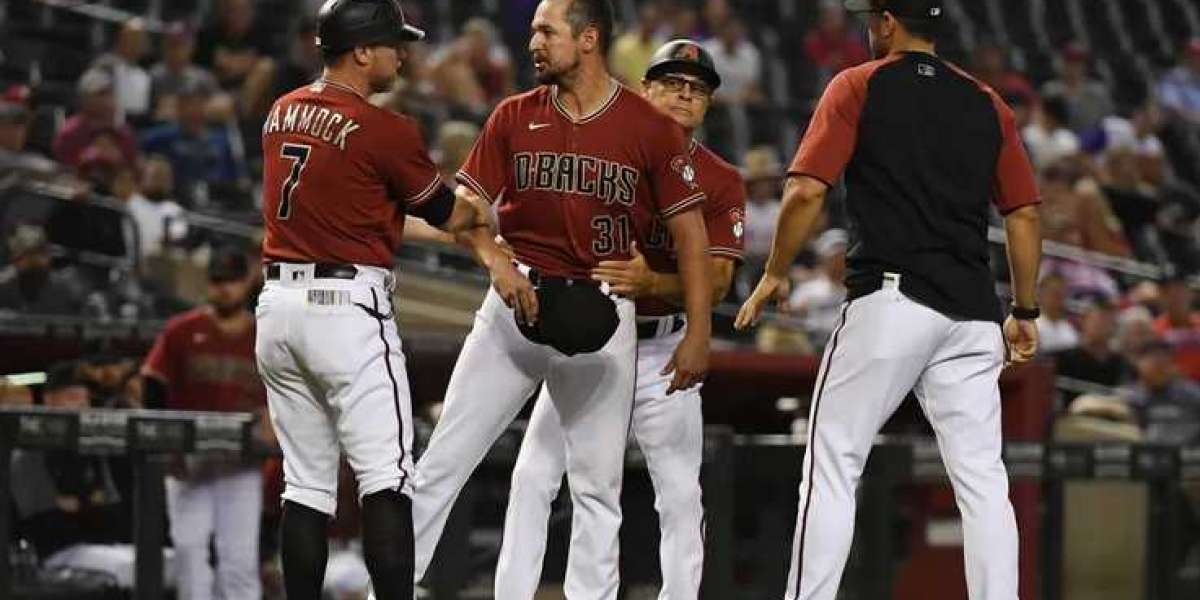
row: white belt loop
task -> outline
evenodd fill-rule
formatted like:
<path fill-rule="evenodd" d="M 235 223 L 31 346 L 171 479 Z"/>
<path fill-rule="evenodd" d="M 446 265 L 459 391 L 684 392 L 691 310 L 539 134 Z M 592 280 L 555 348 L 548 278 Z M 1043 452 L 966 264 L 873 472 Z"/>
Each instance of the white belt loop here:
<path fill-rule="evenodd" d="M 883 272 L 883 279 L 881 287 L 883 289 L 898 289 L 900 286 L 901 278 L 901 274 L 892 272 Z"/>

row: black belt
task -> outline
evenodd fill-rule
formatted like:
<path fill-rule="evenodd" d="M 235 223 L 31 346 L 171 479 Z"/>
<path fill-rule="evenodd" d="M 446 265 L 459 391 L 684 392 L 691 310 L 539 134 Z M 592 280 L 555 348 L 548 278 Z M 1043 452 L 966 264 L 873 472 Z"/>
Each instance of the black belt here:
<path fill-rule="evenodd" d="M 322 263 L 315 263 L 312 276 L 316 279 L 354 279 L 358 273 L 358 269 L 354 265 L 344 264 Z M 265 279 L 270 280 L 279 280 L 281 276 L 281 269 L 279 263 L 272 263 L 267 265 Z"/>
<path fill-rule="evenodd" d="M 559 276 L 544 275 L 535 269 L 531 268 L 528 273 L 528 277 L 531 283 L 536 287 L 558 287 L 581 286 L 599 287 L 601 282 L 586 278 L 574 278 Z"/>
<path fill-rule="evenodd" d="M 662 318 L 651 321 L 642 322 L 637 324 L 637 339 L 651 339 L 659 336 L 659 326 Z M 684 327 L 685 321 L 683 317 L 679 315 L 673 315 L 668 318 L 672 319 L 670 329 L 663 335 L 677 332 Z"/>

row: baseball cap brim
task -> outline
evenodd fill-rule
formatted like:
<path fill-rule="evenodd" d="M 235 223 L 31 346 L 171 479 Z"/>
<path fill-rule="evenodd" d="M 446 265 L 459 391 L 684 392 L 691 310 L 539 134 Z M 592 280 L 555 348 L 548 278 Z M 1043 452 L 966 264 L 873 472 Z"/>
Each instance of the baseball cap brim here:
<path fill-rule="evenodd" d="M 646 79 L 653 80 L 669 73 L 683 73 L 697 77 L 706 83 L 715 91 L 721 84 L 720 76 L 715 72 L 704 68 L 692 61 L 682 60 L 668 60 L 655 65 L 646 71 Z"/>

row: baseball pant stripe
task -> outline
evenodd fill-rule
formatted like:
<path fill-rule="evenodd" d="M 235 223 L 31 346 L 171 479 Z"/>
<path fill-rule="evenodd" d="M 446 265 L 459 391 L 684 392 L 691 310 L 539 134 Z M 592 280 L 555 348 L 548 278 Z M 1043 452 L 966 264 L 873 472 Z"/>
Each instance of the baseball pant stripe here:
<path fill-rule="evenodd" d="M 372 287 L 371 291 L 374 310 L 376 314 L 372 315 L 377 319 L 379 326 L 379 336 L 384 346 L 384 360 L 387 373 L 392 385 L 393 398 L 399 433 L 398 438 L 400 453 L 398 464 L 401 474 L 401 481 L 398 490 L 403 490 L 407 481 L 408 474 L 404 467 L 404 461 L 406 457 L 404 438 L 404 430 L 398 385 L 390 361 L 390 346 L 387 341 L 384 328 L 384 319 L 380 318 L 382 314 L 379 310 L 379 305 L 376 291 Z"/>
<path fill-rule="evenodd" d="M 805 505 L 801 516 L 799 540 L 795 551 L 798 555 L 798 564 L 796 582 L 796 595 L 799 596 L 803 569 L 805 534 L 807 529 L 807 519 L 814 491 L 812 485 L 816 460 L 811 454 L 815 451 L 814 442 L 822 394 L 832 368 L 833 355 L 836 351 L 839 335 L 846 324 L 846 313 L 853 299 L 844 304 L 839 324 L 832 334 L 829 348 L 821 378 L 814 401 L 813 413 L 808 433 L 808 443 L 806 452 L 810 453 L 809 460 L 809 469 L 806 477 L 810 483 L 809 492 L 805 500 Z"/>

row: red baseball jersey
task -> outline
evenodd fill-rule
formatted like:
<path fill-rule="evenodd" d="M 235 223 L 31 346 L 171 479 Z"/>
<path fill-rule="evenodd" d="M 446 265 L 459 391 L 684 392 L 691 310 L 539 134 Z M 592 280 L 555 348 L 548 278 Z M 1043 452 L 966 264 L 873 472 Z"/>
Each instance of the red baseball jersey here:
<path fill-rule="evenodd" d="M 265 390 L 256 370 L 255 347 L 255 328 L 253 323 L 241 334 L 232 336 L 219 329 L 209 308 L 200 307 L 171 318 L 157 338 L 143 366 L 143 372 L 164 380 L 168 390 L 168 408 L 187 410 L 232 411 L 252 411 L 266 405 Z"/>
<path fill-rule="evenodd" d="M 691 145 L 691 153 L 700 186 L 707 196 L 702 208 L 709 242 L 708 251 L 710 255 L 725 257 L 740 262 L 742 258 L 746 191 L 740 172 L 705 146 L 694 141 Z M 638 244 L 650 268 L 659 273 L 673 273 L 678 271 L 673 241 L 668 230 L 660 219 L 655 219 L 648 237 Z M 681 307 L 658 298 L 648 297 L 637 299 L 637 314 L 643 316 L 662 316 L 681 312 Z"/>
<path fill-rule="evenodd" d="M 692 208 L 704 200 L 682 128 L 635 93 L 616 84 L 612 95 L 594 113 L 574 120 L 560 103 L 555 86 L 546 86 L 506 99 L 494 110 L 458 176 L 458 180 L 491 202 L 496 202 L 500 233 L 512 246 L 519 260 L 548 275 L 585 278 L 600 260 L 629 260 L 631 243 L 648 231 L 654 215 L 668 218 Z"/>
<path fill-rule="evenodd" d="M 286 94 L 275 102 L 263 127 L 262 142 L 264 162 L 263 206 L 266 231 L 263 248 L 264 261 L 344 263 L 391 267 L 395 249 L 401 238 L 405 213 L 432 199 L 443 186 L 414 119 L 371 105 L 353 89 L 334 82 L 320 81 Z"/>

